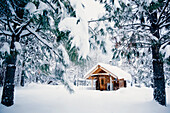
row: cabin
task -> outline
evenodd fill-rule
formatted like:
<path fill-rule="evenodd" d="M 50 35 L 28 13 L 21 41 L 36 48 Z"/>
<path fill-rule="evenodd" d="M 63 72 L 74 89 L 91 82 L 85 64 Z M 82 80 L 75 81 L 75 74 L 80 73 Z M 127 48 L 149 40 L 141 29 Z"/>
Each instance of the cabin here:
<path fill-rule="evenodd" d="M 110 65 L 110 64 L 99 63 L 96 65 L 87 72 L 84 77 L 86 78 L 84 79 L 91 80 L 92 89 L 94 89 L 93 85 L 94 87 L 95 85 L 95 89 L 98 90 L 116 90 L 123 87 L 127 87 L 127 81 L 130 81 L 131 79 L 131 75 L 123 70 L 115 66 Z"/>

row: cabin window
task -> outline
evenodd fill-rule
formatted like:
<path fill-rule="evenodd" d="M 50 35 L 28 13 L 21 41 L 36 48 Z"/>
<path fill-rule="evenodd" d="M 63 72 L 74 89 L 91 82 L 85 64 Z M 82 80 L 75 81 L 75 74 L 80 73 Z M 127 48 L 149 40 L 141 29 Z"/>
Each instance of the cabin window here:
<path fill-rule="evenodd" d="M 104 79 L 101 79 L 101 84 L 104 85 Z"/>

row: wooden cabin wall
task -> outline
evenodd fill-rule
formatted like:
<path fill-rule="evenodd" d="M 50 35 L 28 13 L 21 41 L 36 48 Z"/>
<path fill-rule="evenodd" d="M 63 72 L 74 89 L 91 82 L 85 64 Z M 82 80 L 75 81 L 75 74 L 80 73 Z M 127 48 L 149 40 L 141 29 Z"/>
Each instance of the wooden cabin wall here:
<path fill-rule="evenodd" d="M 119 88 L 125 87 L 125 80 L 123 79 L 119 79 Z"/>
<path fill-rule="evenodd" d="M 106 75 L 99 75 L 95 77 L 92 78 L 95 79 L 96 79 L 96 90 L 108 90 L 108 88 L 107 84 L 109 83 L 110 85 L 110 76 Z M 113 89 L 114 90 L 116 90 L 123 87 L 126 87 L 126 81 L 123 79 L 118 79 L 116 82 L 115 79 L 116 78 L 112 77 Z"/>
<path fill-rule="evenodd" d="M 113 83 L 113 90 L 115 90 L 119 89 L 119 81 L 115 81 L 111 82 Z"/>
<path fill-rule="evenodd" d="M 98 86 L 95 88 L 98 90 L 107 90 L 108 88 L 107 87 L 107 83 L 111 84 L 110 83 L 110 76 L 106 75 L 103 76 L 102 74 L 101 77 L 100 75 L 97 82 L 96 82 L 97 86 L 99 84 L 99 88 Z M 112 80 L 113 86 L 113 90 L 115 90 L 119 89 L 119 81 L 114 81 L 115 79 L 113 76 L 112 78 L 113 82 Z M 99 83 L 98 82 L 99 80 Z"/>

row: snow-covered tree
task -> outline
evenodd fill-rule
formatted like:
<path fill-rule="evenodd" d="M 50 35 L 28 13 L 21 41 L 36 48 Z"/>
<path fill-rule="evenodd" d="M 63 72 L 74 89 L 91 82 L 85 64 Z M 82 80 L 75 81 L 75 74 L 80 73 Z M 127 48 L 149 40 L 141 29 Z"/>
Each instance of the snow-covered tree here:
<path fill-rule="evenodd" d="M 19 65 L 23 68 L 23 72 L 25 68 L 31 69 L 31 73 L 39 73 L 38 70 L 39 68 L 41 72 L 49 66 L 46 64 L 41 65 L 41 61 L 45 59 L 37 58 L 41 56 L 35 54 L 41 53 L 42 56 L 49 53 L 54 55 L 52 55 L 56 62 L 60 62 L 60 65 L 55 65 L 57 66 L 64 65 L 64 66 L 68 63 L 64 60 L 66 52 L 64 53 L 65 50 L 61 48 L 60 44 L 56 41 L 58 36 L 60 32 L 58 29 L 58 24 L 62 18 L 63 18 L 67 15 L 71 16 L 75 14 L 71 6 L 69 1 L 65 0 L 58 1 L 54 0 L 24 0 L 20 1 L 16 0 L 2 0 L 0 3 L 0 25 L 1 29 L 0 30 L 0 36 L 8 38 L 9 40 L 8 42 L 4 42 L 1 51 L 1 53 L 5 54 L 5 61 L 7 65 L 5 76 L 5 80 L 3 90 L 2 99 L 1 103 L 7 106 L 13 105 L 14 85 L 14 78 Z M 26 48 L 22 51 L 20 51 L 24 45 L 21 45 L 24 44 Z M 24 43 L 21 44 L 21 41 L 24 37 L 25 39 Z M 27 63 L 32 63 L 27 65 L 26 62 L 27 60 L 31 60 Z M 31 55 L 30 59 L 25 55 Z M 57 68 L 63 69 L 63 66 Z M 56 76 L 61 73 L 55 74 Z M 29 45 L 26 43 L 32 43 Z M 41 45 L 35 45 L 39 43 Z M 18 64 L 19 61 L 22 64 Z M 27 67 L 32 66 L 29 68 Z M 22 74 L 24 73 L 19 73 Z"/>
<path fill-rule="evenodd" d="M 101 33 L 103 32 L 101 26 L 98 26 L 98 24 L 90 24 L 89 21 L 93 19 L 97 19 L 103 15 L 104 14 L 104 10 L 103 5 L 99 4 L 99 2 L 95 2 L 94 0 L 70 0 L 71 5 L 73 8 L 75 12 L 75 16 L 70 17 L 68 16 L 64 18 L 63 19 L 60 23 L 59 26 L 59 30 L 63 32 L 60 33 L 66 38 L 61 42 L 63 42 L 68 52 L 70 59 L 72 62 L 70 66 L 73 69 L 68 69 L 67 72 L 69 76 L 68 78 L 70 78 L 72 82 L 76 81 L 73 79 L 83 78 L 83 74 L 90 68 L 98 61 L 94 59 L 94 58 L 92 54 L 94 52 L 89 53 L 90 49 L 96 49 L 99 47 L 100 49 L 101 47 L 103 52 L 107 52 L 106 51 L 104 44 L 105 36 Z M 101 40 L 96 40 L 97 35 L 101 37 Z M 90 63 L 91 61 L 91 66 L 90 67 L 87 65 L 89 61 Z M 70 73 L 72 73 L 73 76 L 71 78 L 69 74 Z M 95 33 L 94 31 L 95 27 L 97 30 L 97 34 L 95 30 Z M 94 60 L 95 62 L 94 64 L 92 63 Z M 93 57 L 93 58 L 88 57 L 91 56 Z M 74 72 L 72 71 L 74 68 Z M 67 37 L 66 35 L 67 33 Z"/>
<path fill-rule="evenodd" d="M 169 0 L 114 0 L 111 2 L 105 2 L 105 5 L 107 13 L 104 17 L 100 19 L 94 21 L 103 21 L 105 20 L 111 23 L 110 26 L 107 27 L 107 31 L 110 32 L 115 44 L 114 53 L 116 55 L 125 57 L 130 61 L 133 57 L 134 56 L 138 57 L 142 57 L 147 54 L 145 53 L 150 53 L 152 57 L 152 59 L 148 58 L 148 60 L 152 60 L 153 76 L 153 81 L 154 93 L 153 91 L 154 99 L 157 101 L 162 105 L 166 105 L 165 81 L 164 72 L 164 68 L 163 64 L 169 62 L 170 58 L 170 55 L 168 50 L 170 46 L 169 45 L 169 32 L 170 34 L 169 27 L 170 23 L 169 18 L 170 4 Z M 141 49 L 145 48 L 145 50 L 144 51 Z M 146 58 L 145 61 L 147 61 Z"/>

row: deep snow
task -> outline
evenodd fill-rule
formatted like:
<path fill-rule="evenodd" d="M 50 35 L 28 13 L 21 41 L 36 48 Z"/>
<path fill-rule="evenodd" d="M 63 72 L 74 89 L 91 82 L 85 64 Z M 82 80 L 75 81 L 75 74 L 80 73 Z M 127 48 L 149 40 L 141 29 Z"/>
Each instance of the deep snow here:
<path fill-rule="evenodd" d="M 168 96 L 170 93 L 170 88 L 167 89 L 167 102 L 167 107 L 164 107 L 156 103 L 153 99 L 152 92 L 154 91 L 150 88 L 144 88 L 146 87 L 141 88 L 131 87 L 120 89 L 116 91 L 101 91 L 91 90 L 84 87 L 76 87 L 74 88 L 75 92 L 71 95 L 68 90 L 62 86 L 60 85 L 56 86 L 37 84 L 31 84 L 23 88 L 20 87 L 15 89 L 15 103 L 14 105 L 10 107 L 6 107 L 1 104 L 0 105 L 0 113 L 169 113 L 170 111 L 170 98 L 168 98 Z M 0 88 L 1 92 L 0 97 L 2 93 L 2 88 Z"/>

